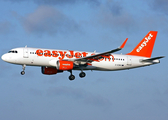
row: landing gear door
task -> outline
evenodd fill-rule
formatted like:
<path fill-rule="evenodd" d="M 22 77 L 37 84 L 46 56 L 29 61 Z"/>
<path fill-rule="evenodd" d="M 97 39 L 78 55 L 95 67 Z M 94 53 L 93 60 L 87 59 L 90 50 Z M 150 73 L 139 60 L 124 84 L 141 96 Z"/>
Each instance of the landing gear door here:
<path fill-rule="evenodd" d="M 131 56 L 127 56 L 127 65 L 130 66 L 132 65 L 132 61 Z"/>
<path fill-rule="evenodd" d="M 28 52 L 28 48 L 26 47 L 24 48 L 23 49 L 23 56 L 24 58 L 28 58 L 29 57 Z"/>

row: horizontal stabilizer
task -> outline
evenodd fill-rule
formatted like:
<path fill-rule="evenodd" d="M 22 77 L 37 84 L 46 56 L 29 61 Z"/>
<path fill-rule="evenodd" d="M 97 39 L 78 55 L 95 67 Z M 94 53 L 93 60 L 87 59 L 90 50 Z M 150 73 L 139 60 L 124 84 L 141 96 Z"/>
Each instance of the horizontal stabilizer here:
<path fill-rule="evenodd" d="M 157 60 L 165 57 L 166 56 L 162 56 L 158 57 L 152 58 L 141 60 L 141 62 L 154 62 L 152 61 Z"/>

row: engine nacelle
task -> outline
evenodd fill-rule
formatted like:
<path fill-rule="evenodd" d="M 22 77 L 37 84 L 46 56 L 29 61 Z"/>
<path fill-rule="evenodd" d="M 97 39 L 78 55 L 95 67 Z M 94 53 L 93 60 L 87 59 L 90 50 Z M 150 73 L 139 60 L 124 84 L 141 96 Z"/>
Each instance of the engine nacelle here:
<path fill-rule="evenodd" d="M 61 61 L 57 61 L 57 69 L 60 70 L 64 70 L 62 71 L 67 70 L 72 70 L 74 66 L 73 62 L 72 61 L 68 61 L 60 60 Z"/>
<path fill-rule="evenodd" d="M 41 68 L 41 72 L 46 75 L 51 75 L 56 74 L 64 71 L 60 70 L 55 69 L 57 68 L 51 67 L 46 67 L 42 66 Z"/>

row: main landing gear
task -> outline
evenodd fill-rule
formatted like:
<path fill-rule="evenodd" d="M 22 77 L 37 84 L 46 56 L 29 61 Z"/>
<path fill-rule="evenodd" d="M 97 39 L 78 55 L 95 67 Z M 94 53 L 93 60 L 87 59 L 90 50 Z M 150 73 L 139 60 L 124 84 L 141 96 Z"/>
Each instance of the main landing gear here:
<path fill-rule="evenodd" d="M 75 78 L 76 77 L 72 74 L 72 70 L 68 71 L 70 72 L 69 80 L 74 80 Z"/>
<path fill-rule="evenodd" d="M 23 65 L 22 66 L 23 71 L 21 71 L 21 75 L 24 75 L 25 73 L 25 69 L 26 65 L 25 64 Z"/>
<path fill-rule="evenodd" d="M 85 72 L 82 71 L 82 72 L 78 75 L 82 78 L 86 76 Z"/>
<path fill-rule="evenodd" d="M 69 80 L 74 80 L 75 78 L 76 77 L 72 74 L 72 70 L 69 70 L 70 74 L 71 73 L 69 77 Z M 78 75 L 82 78 L 86 76 L 85 72 L 81 71 L 82 72 Z"/>

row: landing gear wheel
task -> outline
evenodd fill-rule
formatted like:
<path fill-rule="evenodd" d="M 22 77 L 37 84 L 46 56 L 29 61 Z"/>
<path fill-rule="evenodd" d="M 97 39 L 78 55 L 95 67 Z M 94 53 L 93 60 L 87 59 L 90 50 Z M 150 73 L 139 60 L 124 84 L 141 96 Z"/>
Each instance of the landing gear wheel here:
<path fill-rule="evenodd" d="M 23 71 L 21 71 L 21 75 L 24 75 L 26 73 Z"/>
<path fill-rule="evenodd" d="M 75 78 L 75 76 L 74 75 L 70 75 L 69 78 L 69 80 L 74 80 Z"/>
<path fill-rule="evenodd" d="M 86 76 L 87 75 L 83 72 L 82 72 L 78 75 L 82 78 Z"/>
<path fill-rule="evenodd" d="M 25 74 L 25 70 L 24 72 L 26 65 L 24 63 L 22 66 L 23 71 L 21 71 L 21 75 L 24 75 Z"/>

